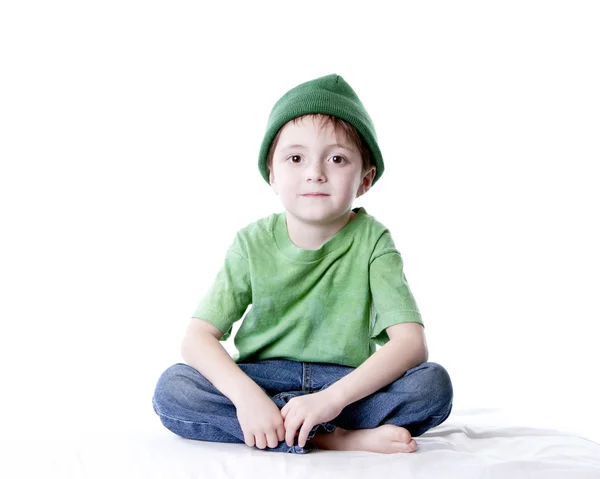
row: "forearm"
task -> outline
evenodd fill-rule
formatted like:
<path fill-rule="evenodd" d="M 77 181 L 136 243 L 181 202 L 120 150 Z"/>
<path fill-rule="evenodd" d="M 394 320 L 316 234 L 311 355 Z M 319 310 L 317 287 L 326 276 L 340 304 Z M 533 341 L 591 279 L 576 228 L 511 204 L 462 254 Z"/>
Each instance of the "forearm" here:
<path fill-rule="evenodd" d="M 250 393 L 264 393 L 260 387 L 239 368 L 217 338 L 209 334 L 197 334 L 191 337 L 187 335 L 182 344 L 182 355 L 187 364 L 195 368 L 206 378 L 224 395 L 232 401 L 236 406 Z"/>
<path fill-rule="evenodd" d="M 399 378 L 408 370 L 426 361 L 428 354 L 424 345 L 410 339 L 396 339 L 389 341 L 356 369 L 336 382 L 326 390 L 336 402 L 344 407 L 377 391 Z"/>

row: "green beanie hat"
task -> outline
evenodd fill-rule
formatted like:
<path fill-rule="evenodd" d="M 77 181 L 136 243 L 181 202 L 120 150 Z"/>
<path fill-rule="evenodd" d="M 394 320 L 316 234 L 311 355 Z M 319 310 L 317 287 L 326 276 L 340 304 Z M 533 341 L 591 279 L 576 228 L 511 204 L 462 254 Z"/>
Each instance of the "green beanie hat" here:
<path fill-rule="evenodd" d="M 265 135 L 260 148 L 259 157 L 259 170 L 264 179 L 269 183 L 269 177 L 267 165 L 267 156 L 272 142 L 280 129 L 290 120 L 308 114 L 325 114 L 334 116 L 346 121 L 355 127 L 370 149 L 373 162 L 376 167 L 376 174 L 373 184 L 380 178 L 384 170 L 383 158 L 378 145 L 375 129 L 371 119 L 357 95 L 348 83 L 340 76 L 336 74 L 331 74 L 301 84 L 287 92 L 277 101 L 270 114 Z"/>

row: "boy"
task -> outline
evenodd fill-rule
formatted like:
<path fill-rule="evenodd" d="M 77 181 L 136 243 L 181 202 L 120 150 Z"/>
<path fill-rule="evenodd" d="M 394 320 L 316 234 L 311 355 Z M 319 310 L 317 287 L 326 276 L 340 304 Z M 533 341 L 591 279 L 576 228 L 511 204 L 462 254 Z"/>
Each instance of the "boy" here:
<path fill-rule="evenodd" d="M 303 83 L 287 92 L 273 107 L 259 154 L 259 172 L 281 199 L 285 212 L 264 218 L 239 231 L 212 286 L 196 309 L 182 344 L 182 358 L 188 363 L 171 366 L 159 379 L 152 403 L 163 424 L 176 434 L 190 439 L 239 443 L 275 451 L 303 453 L 312 449 L 359 450 L 387 453 L 416 451 L 414 437 L 443 422 L 452 411 L 452 386 L 446 370 L 438 364 L 427 362 L 428 354 L 421 317 L 403 272 L 403 263 L 388 230 L 362 208 L 352 209 L 353 199 L 367 192 L 383 173 L 384 166 L 371 119 L 352 87 L 336 74 Z M 220 343 L 231 335 L 233 325 L 252 303 L 234 340 L 240 355 L 234 361 Z"/>

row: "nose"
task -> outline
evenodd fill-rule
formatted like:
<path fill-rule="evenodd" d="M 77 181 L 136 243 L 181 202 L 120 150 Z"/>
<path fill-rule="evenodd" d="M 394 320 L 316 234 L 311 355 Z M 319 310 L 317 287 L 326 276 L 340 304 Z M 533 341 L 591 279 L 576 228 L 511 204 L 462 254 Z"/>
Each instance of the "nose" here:
<path fill-rule="evenodd" d="M 320 162 L 316 161 L 309 165 L 306 171 L 306 178 L 307 182 L 325 183 L 326 179 L 326 176 L 324 172 L 324 168 L 322 166 Z"/>

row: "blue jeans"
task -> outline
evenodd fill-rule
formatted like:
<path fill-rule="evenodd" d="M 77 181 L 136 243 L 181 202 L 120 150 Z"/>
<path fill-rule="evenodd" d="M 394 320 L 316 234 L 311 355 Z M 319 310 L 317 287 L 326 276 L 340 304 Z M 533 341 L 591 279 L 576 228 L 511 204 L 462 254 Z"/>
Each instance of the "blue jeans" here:
<path fill-rule="evenodd" d="M 444 368 L 436 363 L 425 362 L 407 372 L 400 378 L 376 392 L 345 407 L 339 416 L 329 422 L 317 425 L 310 431 L 309 440 L 318 432 L 331 432 L 338 426 L 344 429 L 356 429 L 373 428 L 383 424 L 392 424 L 404 427 L 415 437 L 444 422 L 451 412 L 453 392 L 450 377 Z M 244 438 L 233 403 L 195 369 L 185 364 L 177 364 L 167 369 L 158 380 L 153 399 L 153 406 L 164 426 L 176 434 L 185 438 L 215 442 L 244 443 Z M 280 409 L 293 397 L 323 390 L 353 370 L 355 368 L 323 363 L 303 363 L 287 360 L 274 359 L 259 361 L 255 363 L 238 363 L 239 367 L 270 396 Z M 300 447 L 296 444 L 290 447 L 283 441 L 275 448 L 265 448 L 270 451 L 298 453 L 308 452 L 312 446 Z"/>

